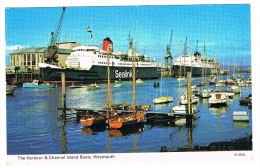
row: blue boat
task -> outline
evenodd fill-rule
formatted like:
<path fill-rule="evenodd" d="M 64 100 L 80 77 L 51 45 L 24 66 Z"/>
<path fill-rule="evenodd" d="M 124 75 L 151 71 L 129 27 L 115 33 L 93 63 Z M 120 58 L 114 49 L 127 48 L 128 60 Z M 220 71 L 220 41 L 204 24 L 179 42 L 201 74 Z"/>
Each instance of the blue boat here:
<path fill-rule="evenodd" d="M 26 88 L 56 88 L 57 86 L 57 84 L 50 84 L 47 82 L 48 83 L 39 84 L 39 81 L 38 80 L 34 80 L 30 83 L 23 83 L 23 87 Z"/>

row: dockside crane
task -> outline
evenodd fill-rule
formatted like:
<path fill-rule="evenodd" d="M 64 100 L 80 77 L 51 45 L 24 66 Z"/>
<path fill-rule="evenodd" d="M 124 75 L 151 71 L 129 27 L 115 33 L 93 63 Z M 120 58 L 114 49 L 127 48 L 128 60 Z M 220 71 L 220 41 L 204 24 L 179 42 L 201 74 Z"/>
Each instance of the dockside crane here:
<path fill-rule="evenodd" d="M 57 26 L 55 32 L 51 32 L 51 37 L 50 42 L 48 46 L 47 50 L 44 51 L 44 57 L 47 58 L 45 62 L 51 64 L 57 64 L 58 62 L 57 57 L 58 49 L 57 42 L 59 41 L 61 32 L 62 23 L 66 8 L 66 7 L 61 8 L 63 9 L 62 13 Z"/>
<path fill-rule="evenodd" d="M 165 64 L 166 72 L 170 71 L 172 69 L 168 67 L 171 66 L 172 66 L 172 61 L 173 57 L 172 59 L 171 49 L 171 45 L 172 41 L 173 29 L 171 32 L 170 40 L 169 44 L 166 45 L 166 51 L 165 60 Z"/>

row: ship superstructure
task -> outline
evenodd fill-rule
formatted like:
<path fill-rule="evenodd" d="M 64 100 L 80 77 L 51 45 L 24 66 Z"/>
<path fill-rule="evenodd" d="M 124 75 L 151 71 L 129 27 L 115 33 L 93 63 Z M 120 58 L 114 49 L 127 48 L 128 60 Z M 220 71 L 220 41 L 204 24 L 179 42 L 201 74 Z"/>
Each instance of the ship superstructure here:
<path fill-rule="evenodd" d="M 208 76 L 212 74 L 216 74 L 218 72 L 219 68 L 219 63 L 214 60 L 215 59 L 208 58 L 205 56 L 201 56 L 201 54 L 197 49 L 199 47 L 196 47 L 196 51 L 195 50 L 194 55 L 189 54 L 187 50 L 187 37 L 186 40 L 184 47 L 184 54 L 176 58 L 173 64 L 173 73 L 174 77 L 185 76 L 187 72 L 191 72 L 192 74 L 192 76 Z"/>
<path fill-rule="evenodd" d="M 110 76 L 111 80 L 130 80 L 132 77 L 132 54 L 131 47 L 133 40 L 129 38 L 129 46 L 127 51 L 114 51 L 113 46 L 113 41 L 108 37 L 103 40 L 103 47 L 101 48 L 97 45 L 90 45 L 92 44 L 77 46 L 73 48 L 71 53 L 68 57 L 66 61 L 66 67 L 62 68 L 57 66 L 44 63 L 39 64 L 41 72 L 42 80 L 47 81 L 60 81 L 60 72 L 65 72 L 67 81 L 99 81 L 107 79 L 106 72 L 108 47 L 112 49 L 109 50 L 110 54 L 109 64 L 110 66 Z M 156 79 L 160 77 L 160 72 L 158 69 L 159 64 L 155 62 L 149 60 L 149 57 L 144 54 L 137 54 L 135 59 L 136 73 L 136 78 L 145 79 Z M 87 30 L 90 32 L 90 37 L 93 37 L 91 28 Z"/>

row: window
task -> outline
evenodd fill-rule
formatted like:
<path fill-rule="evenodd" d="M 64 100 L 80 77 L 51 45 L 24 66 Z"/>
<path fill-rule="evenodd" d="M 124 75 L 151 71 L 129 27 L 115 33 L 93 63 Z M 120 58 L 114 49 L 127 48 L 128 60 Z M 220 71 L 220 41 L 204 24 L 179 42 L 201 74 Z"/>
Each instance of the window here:
<path fill-rule="evenodd" d="M 26 61 L 27 59 L 26 54 L 24 54 L 23 61 L 23 65 L 26 65 Z"/>
<path fill-rule="evenodd" d="M 31 65 L 31 63 L 30 54 L 27 54 L 27 65 Z"/>
<path fill-rule="evenodd" d="M 35 54 L 32 54 L 32 65 L 36 65 L 36 58 Z"/>

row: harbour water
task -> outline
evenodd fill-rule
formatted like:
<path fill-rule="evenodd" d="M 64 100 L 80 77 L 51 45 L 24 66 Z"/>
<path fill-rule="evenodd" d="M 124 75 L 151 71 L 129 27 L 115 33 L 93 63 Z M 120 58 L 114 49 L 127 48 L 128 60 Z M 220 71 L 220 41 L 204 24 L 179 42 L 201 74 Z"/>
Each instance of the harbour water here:
<path fill-rule="evenodd" d="M 225 141 L 245 137 L 252 134 L 252 110 L 247 106 L 243 106 L 239 105 L 239 98 L 248 96 L 251 92 L 252 87 L 243 87 L 240 94 L 236 94 L 233 99 L 229 99 L 228 105 L 216 108 L 210 107 L 206 99 L 201 99 L 196 107 L 200 110 L 197 120 L 194 121 L 192 128 L 188 128 L 182 124 L 173 126 L 156 124 L 152 125 L 146 123 L 142 126 L 134 129 L 122 130 L 110 130 L 106 128 L 98 128 L 96 129 L 83 127 L 80 123 L 73 119 L 67 120 L 63 123 L 60 116 L 62 112 L 56 109 L 61 107 L 61 87 L 45 89 L 17 88 L 13 96 L 7 96 L 6 100 L 7 114 L 7 155 L 28 154 L 73 154 L 80 153 L 84 154 L 95 153 L 128 153 L 159 152 L 162 146 L 166 146 L 170 149 L 175 149 L 195 145 L 206 145 L 212 142 Z M 163 78 L 161 83 L 160 79 L 156 80 L 147 80 L 143 83 L 137 84 L 136 91 L 136 100 L 137 104 L 152 104 L 152 111 L 161 112 L 169 112 L 173 106 L 177 104 L 178 98 L 178 90 L 179 86 L 178 81 L 174 78 Z M 66 88 L 66 103 L 67 107 L 82 108 L 99 109 L 106 104 L 106 84 L 100 84 L 101 89 L 93 91 L 87 91 L 83 88 L 73 89 Z M 112 98 L 113 104 L 122 103 L 132 103 L 132 86 L 131 81 L 123 82 L 122 86 L 117 88 L 112 86 Z M 174 102 L 166 105 L 153 105 L 152 100 L 160 95 L 161 88 L 162 86 L 162 94 L 174 97 Z M 250 115 L 249 122 L 237 122 L 233 121 L 232 116 L 233 111 L 248 111 Z M 184 93 L 186 89 L 183 82 L 180 88 L 180 93 Z M 193 78 L 192 83 L 199 84 L 200 78 Z M 160 82 L 160 88 L 154 88 L 154 82 Z M 210 88 L 216 89 L 214 85 L 209 85 Z M 246 79 L 248 74 L 244 74 Z M 227 76 L 222 76 L 224 80 Z M 226 89 L 226 85 L 221 89 Z"/>

